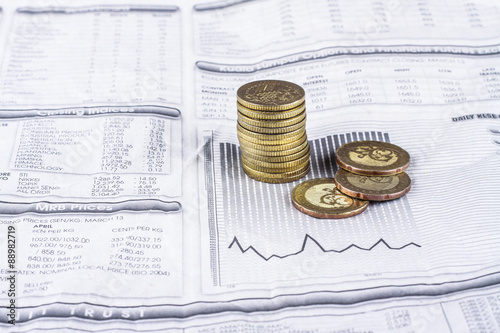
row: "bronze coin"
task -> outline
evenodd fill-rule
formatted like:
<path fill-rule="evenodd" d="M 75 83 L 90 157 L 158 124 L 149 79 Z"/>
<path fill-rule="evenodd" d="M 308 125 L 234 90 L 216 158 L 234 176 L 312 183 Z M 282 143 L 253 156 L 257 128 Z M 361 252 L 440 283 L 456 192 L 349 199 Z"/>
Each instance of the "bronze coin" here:
<path fill-rule="evenodd" d="M 340 191 L 349 196 L 365 200 L 376 201 L 384 201 L 398 198 L 406 194 L 410 190 L 411 184 L 411 180 L 407 173 L 403 172 L 395 175 L 385 176 L 368 176 L 351 173 L 343 169 L 339 169 L 336 173 L 334 178 L 336 186 Z"/>
<path fill-rule="evenodd" d="M 338 148 L 336 154 L 336 161 L 341 168 L 354 173 L 364 175 L 392 175 L 402 172 L 407 169 L 410 163 L 410 155 L 403 149 L 396 145 L 384 142 L 376 141 L 357 141 L 345 144 Z"/>
<path fill-rule="evenodd" d="M 292 191 L 292 204 L 300 211 L 304 213 L 317 218 L 332 219 L 339 219 L 357 215 L 364 211 L 370 203 L 367 201 L 361 200 L 345 195 L 336 188 L 333 178 L 318 178 L 305 181 L 297 185 Z"/>

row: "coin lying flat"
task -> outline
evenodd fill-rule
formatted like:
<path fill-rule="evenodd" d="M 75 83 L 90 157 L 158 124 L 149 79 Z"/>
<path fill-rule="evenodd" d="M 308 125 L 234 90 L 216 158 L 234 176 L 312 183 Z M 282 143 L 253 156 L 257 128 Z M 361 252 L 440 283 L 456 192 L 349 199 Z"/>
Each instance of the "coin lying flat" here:
<path fill-rule="evenodd" d="M 282 178 L 276 178 L 262 177 L 257 175 L 247 174 L 250 177 L 258 181 L 269 183 L 286 183 L 295 181 L 300 179 L 304 177 L 309 173 L 310 169 L 309 167 L 305 169 L 302 172 L 291 176 L 287 176 Z"/>
<path fill-rule="evenodd" d="M 298 142 L 302 139 L 306 132 L 304 127 L 292 132 L 281 134 L 263 134 L 251 132 L 245 129 L 238 124 L 237 127 L 237 134 L 238 138 L 254 144 L 260 147 L 265 146 L 271 146 L 291 144 Z"/>
<path fill-rule="evenodd" d="M 290 82 L 279 80 L 261 80 L 259 81 L 252 81 L 240 87 L 237 92 L 237 101 L 244 106 L 255 110 L 274 111 L 287 110 L 298 106 L 304 102 L 305 98 L 305 92 L 303 88 L 296 84 Z"/>
<path fill-rule="evenodd" d="M 242 138 L 239 138 L 242 154 L 251 153 L 249 154 L 260 155 L 264 157 L 264 158 L 269 156 L 272 157 L 279 157 L 288 156 L 295 153 L 299 152 L 309 146 L 306 134 L 304 136 L 295 142 L 288 144 L 272 146 L 268 146 L 258 145 L 251 142 L 247 141 Z"/>
<path fill-rule="evenodd" d="M 304 102 L 298 106 L 291 109 L 284 110 L 278 111 L 264 111 L 247 108 L 239 103 L 237 103 L 237 107 L 238 113 L 250 118 L 257 120 L 268 121 L 278 121 L 290 119 L 300 115 L 306 110 L 305 106 L 305 102 Z"/>
<path fill-rule="evenodd" d="M 305 176 L 309 173 L 310 169 L 310 163 L 307 163 L 305 166 L 299 169 L 291 171 L 292 172 L 274 173 L 260 172 L 249 167 L 244 164 L 242 164 L 243 169 L 249 177 L 259 181 L 270 183 L 285 183 L 294 181 L 299 179 Z"/>
<path fill-rule="evenodd" d="M 256 126 L 252 125 L 238 119 L 238 124 L 244 128 L 250 131 L 255 133 L 266 134 L 272 134 L 270 135 L 287 133 L 295 131 L 305 127 L 306 121 L 305 117 L 301 122 L 289 126 L 275 127 L 273 128 Z"/>
<path fill-rule="evenodd" d="M 295 153 L 288 154 L 283 156 L 270 156 L 255 154 L 251 151 L 247 150 L 241 150 L 241 155 L 249 160 L 266 162 L 269 163 L 280 163 L 292 161 L 300 158 L 307 154 L 310 156 L 310 149 L 309 145 L 303 145 L 306 147 Z"/>
<path fill-rule="evenodd" d="M 257 170 L 251 167 L 244 163 L 242 163 L 242 166 L 247 175 L 251 176 L 251 175 L 260 177 L 265 178 L 285 178 L 299 174 L 306 170 L 310 168 L 310 163 L 306 163 L 299 168 L 287 171 L 274 173 L 265 172 Z"/>
<path fill-rule="evenodd" d="M 261 143 L 262 142 L 267 142 L 263 144 L 273 144 L 271 143 L 267 143 L 268 141 L 279 142 L 285 140 L 285 141 L 292 138 L 294 142 L 298 138 L 302 137 L 305 133 L 305 128 L 304 126 L 300 128 L 294 130 L 290 132 L 277 134 L 262 133 L 254 132 L 243 127 L 241 125 L 238 121 L 237 123 L 237 133 L 245 136 L 249 141 Z"/>
<path fill-rule="evenodd" d="M 344 218 L 354 216 L 363 212 L 368 206 L 370 202 L 350 197 L 339 191 L 336 187 L 333 178 L 318 178 L 305 181 L 297 185 L 292 191 L 292 204 L 300 211 L 304 213 L 317 218 L 334 219 Z"/>
<path fill-rule="evenodd" d="M 282 162 L 267 162 L 263 161 L 255 160 L 248 158 L 243 155 L 241 157 L 243 164 L 255 170 L 264 172 L 273 173 L 289 172 L 304 166 L 309 162 L 310 154 L 307 154 L 297 159 L 292 161 Z"/>
<path fill-rule="evenodd" d="M 351 172 L 363 175 L 390 175 L 399 173 L 407 169 L 410 163 L 410 156 L 405 150 L 393 144 L 377 141 L 357 141 L 345 144 L 338 148 L 336 154 L 336 160 L 339 166 L 344 169 Z"/>
<path fill-rule="evenodd" d="M 406 194 L 410 190 L 411 184 L 411 179 L 404 171 L 395 175 L 385 176 L 368 176 L 351 173 L 340 168 L 336 173 L 334 178 L 336 187 L 345 194 L 360 199 L 374 201 L 382 201 L 396 199 Z"/>
<path fill-rule="evenodd" d="M 254 126 L 257 126 L 263 128 L 268 128 L 285 127 L 294 125 L 302 121 L 306 118 L 306 114 L 305 109 L 297 115 L 286 119 L 257 119 L 249 117 L 240 112 L 237 113 L 238 121 Z"/>

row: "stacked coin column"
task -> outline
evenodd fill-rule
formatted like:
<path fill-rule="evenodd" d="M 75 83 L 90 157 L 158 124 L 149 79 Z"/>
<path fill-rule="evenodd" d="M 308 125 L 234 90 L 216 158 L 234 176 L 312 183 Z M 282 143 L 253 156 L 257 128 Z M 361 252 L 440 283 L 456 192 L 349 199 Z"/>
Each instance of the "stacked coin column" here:
<path fill-rule="evenodd" d="M 285 183 L 300 179 L 308 173 L 310 168 L 310 151 L 305 128 L 306 121 L 305 92 L 300 86 L 289 82 L 277 80 L 263 80 L 247 83 L 239 88 L 237 94 L 238 123 L 237 130 L 241 151 L 243 169 L 248 176 L 259 181 L 271 183 Z"/>

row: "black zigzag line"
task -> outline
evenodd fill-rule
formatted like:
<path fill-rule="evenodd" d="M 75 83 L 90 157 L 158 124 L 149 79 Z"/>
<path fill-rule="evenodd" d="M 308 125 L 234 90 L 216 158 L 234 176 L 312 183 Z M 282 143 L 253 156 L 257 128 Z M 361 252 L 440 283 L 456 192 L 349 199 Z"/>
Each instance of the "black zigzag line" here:
<path fill-rule="evenodd" d="M 228 248 L 232 248 L 236 243 L 236 245 L 242 253 L 246 253 L 247 251 L 251 250 L 260 257 L 266 261 L 271 260 L 269 259 L 274 258 L 283 259 L 292 256 L 298 255 L 304 251 L 308 240 L 312 241 L 322 251 L 326 253 L 331 252 L 337 253 L 341 253 L 346 251 L 352 248 L 356 248 L 360 250 L 366 251 L 370 251 L 376 247 L 381 244 L 385 245 L 388 249 L 393 250 L 401 250 L 409 246 L 421 247 L 421 245 L 411 242 L 400 247 L 392 247 L 382 238 L 370 247 L 366 248 L 361 247 L 355 244 L 352 244 L 345 248 L 341 250 L 334 250 L 336 249 L 327 250 L 316 240 L 307 233 L 305 236 L 300 250 L 296 252 L 280 256 L 281 255 L 273 254 L 267 258 L 263 255 L 251 245 L 244 249 L 241 245 L 239 241 L 236 236 L 233 239 Z"/>

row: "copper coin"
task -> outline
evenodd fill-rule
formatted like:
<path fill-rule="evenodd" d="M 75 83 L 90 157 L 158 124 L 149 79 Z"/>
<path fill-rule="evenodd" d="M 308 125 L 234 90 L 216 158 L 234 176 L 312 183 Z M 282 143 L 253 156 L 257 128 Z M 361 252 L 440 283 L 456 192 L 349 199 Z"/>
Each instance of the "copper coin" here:
<path fill-rule="evenodd" d="M 357 141 L 345 144 L 338 148 L 336 154 L 336 160 L 339 166 L 344 169 L 351 172 L 363 175 L 392 175 L 402 172 L 407 169 L 410 163 L 410 155 L 403 149 L 396 145 L 384 142 L 376 141 Z"/>
<path fill-rule="evenodd" d="M 339 169 L 334 178 L 336 186 L 340 191 L 347 195 L 364 200 L 377 201 L 382 201 L 396 199 L 406 194 L 410 190 L 411 184 L 411 180 L 407 173 L 403 172 L 395 175 L 385 176 L 368 176 L 351 173 L 342 169 Z"/>
<path fill-rule="evenodd" d="M 370 203 L 367 201 L 361 200 L 345 195 L 336 188 L 333 178 L 319 178 L 305 181 L 297 185 L 292 191 L 292 202 L 295 208 L 304 213 L 317 218 L 332 219 L 337 219 L 349 217 L 357 215 L 363 212 Z"/>

